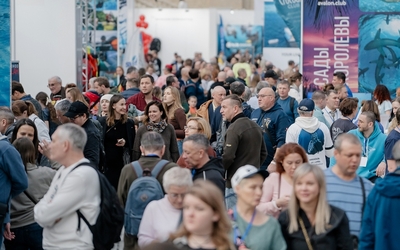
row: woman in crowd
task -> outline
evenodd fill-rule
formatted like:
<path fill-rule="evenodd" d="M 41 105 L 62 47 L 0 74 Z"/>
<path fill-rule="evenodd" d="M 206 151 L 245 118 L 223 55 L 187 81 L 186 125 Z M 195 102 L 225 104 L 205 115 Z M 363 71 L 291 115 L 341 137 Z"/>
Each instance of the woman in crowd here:
<path fill-rule="evenodd" d="M 116 68 L 116 72 L 118 79 L 118 91 L 121 92 L 125 90 L 126 90 L 126 80 L 127 82 L 125 75 L 124 76 L 124 71 L 123 67 L 119 66 Z"/>
<path fill-rule="evenodd" d="M 66 83 L 65 89 L 65 93 L 68 93 L 71 88 L 77 88 L 77 85 L 74 83 L 68 83 L 67 85 Z"/>
<path fill-rule="evenodd" d="M 226 213 L 222 194 L 216 186 L 210 182 L 202 180 L 199 180 L 194 182 L 193 186 L 185 196 L 183 203 L 183 221 L 177 232 L 171 235 L 170 239 L 182 250 L 201 249 L 214 250 L 231 250 L 235 249 L 229 236 L 229 232 L 231 231 L 231 225 L 228 217 Z"/>
<path fill-rule="evenodd" d="M 298 72 L 294 72 L 288 79 L 290 84 L 289 96 L 290 96 L 296 99 L 299 104 L 302 99 L 300 92 L 300 87 L 302 83 L 302 74 Z"/>
<path fill-rule="evenodd" d="M 165 143 L 165 150 L 164 154 L 162 158 L 171 161 L 175 162 L 179 159 L 179 154 L 175 131 L 172 125 L 168 124 L 166 121 L 167 116 L 165 111 L 161 102 L 157 101 L 152 101 L 147 104 L 144 114 L 145 116 L 144 125 L 139 128 L 136 135 L 135 142 L 133 148 L 133 160 L 139 160 L 141 153 L 140 148 L 140 144 L 141 138 L 144 133 L 148 131 L 153 131 L 161 134 Z"/>
<path fill-rule="evenodd" d="M 288 209 L 282 212 L 279 217 L 282 232 L 284 236 L 289 250 L 293 249 L 300 250 L 324 249 L 325 250 L 353 250 L 353 245 L 349 229 L 349 221 L 344 211 L 328 204 L 326 196 L 326 185 L 324 172 L 317 166 L 306 163 L 297 168 L 293 177 L 293 194 L 290 199 Z"/>
<path fill-rule="evenodd" d="M 400 104 L 400 97 L 397 97 L 393 100 L 392 105 L 392 111 L 389 125 L 388 126 L 388 133 L 389 133 L 400 124 L 397 123 L 396 115 L 398 108 L 399 110 Z"/>
<path fill-rule="evenodd" d="M 110 100 L 107 117 L 101 117 L 99 120 L 103 129 L 103 143 L 106 157 L 105 158 L 105 167 L 106 165 L 105 175 L 110 182 L 115 188 L 116 191 L 118 187 L 118 183 L 121 171 L 124 165 L 132 161 L 132 151 L 135 138 L 135 129 L 133 120 L 127 118 L 126 103 L 122 95 L 116 93 Z"/>
<path fill-rule="evenodd" d="M 101 117 L 105 117 L 108 116 L 108 113 L 110 101 L 113 95 L 111 94 L 106 94 L 102 96 L 100 100 L 101 109 L 101 113 L 100 115 Z"/>
<path fill-rule="evenodd" d="M 43 152 L 42 148 L 39 146 L 40 144 L 38 137 L 38 133 L 37 128 L 33 122 L 30 120 L 25 118 L 20 120 L 15 124 L 15 125 L 11 139 L 11 143 L 20 138 L 25 137 L 29 139 L 33 143 L 35 150 L 36 163 L 41 166 L 43 166 L 52 167 L 50 162 L 48 158 L 48 152 Z"/>
<path fill-rule="evenodd" d="M 339 135 L 343 133 L 347 133 L 349 131 L 353 129 L 356 129 L 358 127 L 351 121 L 356 117 L 358 110 L 358 99 L 356 98 L 346 98 L 340 103 L 339 108 L 339 110 L 343 116 L 338 119 L 334 121 L 330 128 L 330 132 L 332 139 L 333 143 Z"/>
<path fill-rule="evenodd" d="M 72 88 L 67 92 L 66 93 L 66 98 L 70 100 L 71 102 L 80 101 L 85 104 L 85 105 L 89 107 L 88 101 L 86 99 L 87 97 L 83 95 L 79 89 L 77 88 Z"/>
<path fill-rule="evenodd" d="M 182 214 L 183 202 L 184 197 L 188 190 L 193 185 L 192 176 L 189 170 L 176 167 L 174 167 L 165 172 L 163 179 L 163 186 L 166 193 L 165 197 L 160 200 L 150 202 L 147 206 L 144 212 L 139 229 L 138 238 L 138 243 L 141 248 L 155 241 L 159 241 L 162 242 L 167 240 L 170 234 L 176 231 L 180 223 Z"/>
<path fill-rule="evenodd" d="M 185 127 L 185 137 L 187 137 L 194 134 L 204 134 L 209 140 L 211 137 L 211 129 L 210 125 L 207 121 L 200 117 L 190 117 L 187 121 L 187 123 Z M 186 163 L 182 157 L 180 157 L 177 162 L 179 166 L 184 168 L 188 168 L 187 164 Z M 216 157 L 216 153 L 212 147 L 210 146 L 207 153 L 208 153 L 209 157 L 214 158 Z"/>
<path fill-rule="evenodd" d="M 281 211 L 287 208 L 289 200 L 292 194 L 293 178 L 294 171 L 302 164 L 308 161 L 307 155 L 302 147 L 296 143 L 286 143 L 280 148 L 275 157 L 276 167 L 276 172 L 270 174 L 263 183 L 263 192 L 260 203 L 257 207 L 257 209 L 268 215 L 277 217 Z"/>
<path fill-rule="evenodd" d="M 37 115 L 37 112 L 34 106 L 31 102 L 27 101 L 17 100 L 19 101 L 14 101 L 12 104 L 12 110 L 17 121 L 24 118 L 27 118 L 34 122 L 35 126 L 37 127 L 39 140 L 40 141 L 46 140 L 48 142 L 52 141 L 51 140 L 49 134 L 49 130 L 44 121 L 40 119 Z"/>
<path fill-rule="evenodd" d="M 181 104 L 179 89 L 170 86 L 165 88 L 164 92 L 163 101 L 163 105 L 168 119 L 168 123 L 174 127 L 178 145 L 179 154 L 182 154 L 182 148 L 183 140 L 185 137 L 185 132 L 184 128 L 186 123 L 186 117 L 185 112 Z"/>
<path fill-rule="evenodd" d="M 237 196 L 237 202 L 235 206 L 227 212 L 230 214 L 233 226 L 232 238 L 234 243 L 238 249 L 262 250 L 266 249 L 275 250 L 282 250 L 286 249 L 286 244 L 280 230 L 279 224 L 275 218 L 264 214 L 256 208 L 259 204 L 261 198 L 264 179 L 267 172 L 264 170 L 260 170 L 253 166 L 249 165 L 244 166 L 239 168 L 233 176 L 231 180 L 233 189 Z"/>
<path fill-rule="evenodd" d="M 56 111 L 50 99 L 47 94 L 43 92 L 39 92 L 36 96 L 36 100 L 38 101 L 42 108 L 44 119 L 45 124 L 48 126 L 49 130 L 49 135 L 51 136 L 54 132 L 60 123 L 57 117 Z"/>
<path fill-rule="evenodd" d="M 373 96 L 378 107 L 380 115 L 387 114 L 385 115 L 390 115 L 392 108 L 391 102 L 390 93 L 386 86 L 384 85 L 377 85 L 373 93 Z"/>
<path fill-rule="evenodd" d="M 393 155 L 393 148 L 396 143 L 400 140 L 400 126 L 396 126 L 395 128 L 390 131 L 385 141 L 385 158 L 387 162 L 387 168 L 389 172 L 393 172 L 397 169 L 398 165 L 396 164 L 396 160 L 394 156 Z M 396 124 L 400 124 L 400 109 L 397 109 L 396 115 L 392 122 L 395 121 Z"/>
<path fill-rule="evenodd" d="M 14 146 L 20 154 L 23 162 L 28 179 L 29 186 L 24 192 L 12 198 L 11 203 L 10 216 L 11 214 L 11 232 L 14 234 L 15 238 L 6 240 L 4 242 L 7 250 L 29 249 L 34 250 L 42 250 L 42 233 L 43 229 L 35 222 L 33 208 L 46 193 L 51 183 L 56 171 L 47 167 L 38 167 L 36 164 L 36 155 L 37 151 L 34 145 L 30 139 L 25 137 L 21 137 L 13 142 Z"/>

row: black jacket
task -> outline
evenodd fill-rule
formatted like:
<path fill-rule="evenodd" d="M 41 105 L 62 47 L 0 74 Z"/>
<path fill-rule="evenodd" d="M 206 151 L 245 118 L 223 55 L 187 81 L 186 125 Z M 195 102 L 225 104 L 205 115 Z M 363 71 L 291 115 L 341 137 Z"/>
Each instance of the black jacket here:
<path fill-rule="evenodd" d="M 193 177 L 193 182 L 197 179 L 201 179 L 210 181 L 214 183 L 222 192 L 223 195 L 225 192 L 225 184 L 224 173 L 225 171 L 223 167 L 221 159 L 217 158 L 211 158 L 205 165 L 198 169 L 195 169 Z"/>
<path fill-rule="evenodd" d="M 100 154 L 101 148 L 100 146 L 101 140 L 99 132 L 95 125 L 93 123 L 91 119 L 87 119 L 87 120 L 82 126 L 82 127 L 85 131 L 87 135 L 87 141 L 84 150 L 84 156 L 93 164 L 98 167 L 99 165 Z"/>
<path fill-rule="evenodd" d="M 353 245 L 349 229 L 349 222 L 345 212 L 337 207 L 331 206 L 331 215 L 329 223 L 330 226 L 325 233 L 318 235 L 315 234 L 315 229 L 311 225 L 304 211 L 300 209 L 299 214 L 303 220 L 305 227 L 308 232 L 313 249 L 334 250 L 353 250 Z M 278 220 L 281 225 L 281 230 L 287 244 L 287 249 L 289 250 L 293 249 L 298 250 L 308 250 L 307 244 L 299 223 L 299 230 L 290 234 L 288 230 L 289 224 L 289 215 L 288 210 L 281 212 Z"/>
<path fill-rule="evenodd" d="M 126 142 L 125 146 L 123 147 L 127 147 L 129 150 L 130 158 L 132 162 L 133 160 L 133 154 L 132 152 L 136 134 L 135 125 L 134 121 L 132 119 L 128 119 L 126 123 L 127 134 L 127 138 L 125 138 Z M 106 134 L 106 127 L 107 129 L 106 121 L 107 117 L 99 117 L 98 120 L 102 126 L 103 131 L 102 132 L 102 136 L 101 141 L 103 144 L 104 146 L 104 138 Z"/>

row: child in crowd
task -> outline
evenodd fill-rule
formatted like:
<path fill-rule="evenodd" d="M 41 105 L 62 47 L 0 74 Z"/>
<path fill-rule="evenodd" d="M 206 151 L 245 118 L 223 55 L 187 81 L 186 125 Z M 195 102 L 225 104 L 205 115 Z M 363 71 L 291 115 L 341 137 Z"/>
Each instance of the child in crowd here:
<path fill-rule="evenodd" d="M 195 96 L 190 96 L 188 100 L 189 108 L 189 112 L 188 110 L 187 116 L 188 118 L 193 117 L 197 117 L 197 107 L 196 109 L 197 101 L 197 97 Z"/>

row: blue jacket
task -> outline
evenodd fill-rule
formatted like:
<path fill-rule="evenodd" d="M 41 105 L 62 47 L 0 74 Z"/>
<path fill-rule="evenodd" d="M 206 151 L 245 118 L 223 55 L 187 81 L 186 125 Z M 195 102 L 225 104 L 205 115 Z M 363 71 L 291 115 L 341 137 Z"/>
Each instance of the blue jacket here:
<path fill-rule="evenodd" d="M 19 153 L 9 142 L 6 136 L 2 136 L 0 133 L 0 202 L 5 204 L 9 202 L 11 198 L 19 194 L 25 190 L 28 186 L 28 181 L 24 166 L 21 157 Z M 4 222 L 9 222 L 9 214 L 8 217 Z M 1 227 L 1 235 L 2 237 L 3 227 Z"/>
<path fill-rule="evenodd" d="M 378 178 L 373 189 L 369 195 L 365 206 L 360 237 L 359 249 L 367 250 L 372 249 L 399 249 L 399 244 L 400 232 L 399 228 L 400 214 L 400 171 L 398 167 L 396 172 L 387 174 L 384 179 Z"/>
<path fill-rule="evenodd" d="M 359 167 L 357 170 L 357 174 L 362 177 L 369 179 L 372 177 L 376 176 L 376 169 L 381 162 L 385 162 L 384 155 L 385 141 L 387 136 L 381 132 L 377 121 L 376 123 L 375 121 L 374 130 L 368 139 L 364 138 L 363 134 L 358 129 L 354 129 L 348 132 L 350 134 L 356 135 L 359 139 L 361 143 L 363 152 L 363 156 L 368 157 L 367 166 L 365 167 Z M 336 165 L 336 161 L 333 156 L 330 161 L 330 166 Z"/>
<path fill-rule="evenodd" d="M 273 159 L 276 149 L 280 147 L 285 143 L 286 133 L 287 130 L 290 125 L 287 116 L 279 104 L 275 103 L 273 107 L 269 110 L 265 111 L 259 108 L 253 111 L 251 116 L 251 120 L 255 122 L 262 128 L 263 132 L 264 141 L 267 149 L 268 155 L 266 159 L 261 168 L 264 169 L 268 166 Z"/>
<path fill-rule="evenodd" d="M 187 99 L 188 100 L 190 96 L 196 96 L 197 98 L 197 109 L 199 109 L 202 103 L 203 104 L 206 100 L 206 98 L 204 94 L 204 91 L 201 85 L 201 81 L 197 81 L 195 84 L 190 78 L 186 84 L 185 91 L 185 95 Z"/>

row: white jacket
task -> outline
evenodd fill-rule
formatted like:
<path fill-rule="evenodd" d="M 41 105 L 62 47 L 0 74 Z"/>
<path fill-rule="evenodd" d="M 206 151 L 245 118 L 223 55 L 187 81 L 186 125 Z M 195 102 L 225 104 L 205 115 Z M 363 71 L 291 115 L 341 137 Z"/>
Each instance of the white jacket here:
<path fill-rule="evenodd" d="M 40 202 L 35 206 L 34 211 L 35 221 L 43 227 L 43 249 L 58 250 L 81 249 L 79 250 L 93 249 L 92 234 L 83 220 L 80 222 L 81 231 L 77 233 L 78 223 L 78 219 L 76 211 L 79 209 L 82 213 L 92 225 L 95 223 L 100 211 L 100 188 L 99 179 L 95 170 L 89 166 L 81 166 L 72 172 L 70 171 L 81 162 L 90 162 L 84 158 L 67 168 L 63 166 L 59 169 L 54 177 L 50 187 L 48 191 Z"/>

